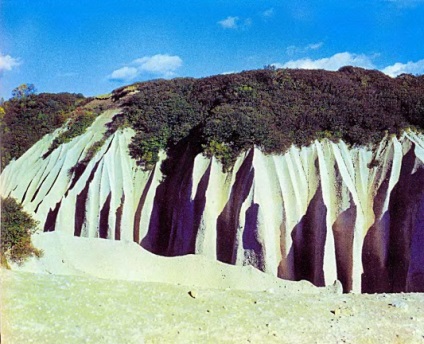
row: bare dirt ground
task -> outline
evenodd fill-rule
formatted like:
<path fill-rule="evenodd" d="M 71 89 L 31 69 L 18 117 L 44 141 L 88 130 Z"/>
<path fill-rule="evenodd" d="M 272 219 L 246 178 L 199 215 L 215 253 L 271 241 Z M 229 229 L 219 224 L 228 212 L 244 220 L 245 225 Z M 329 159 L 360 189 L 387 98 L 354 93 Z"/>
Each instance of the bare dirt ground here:
<path fill-rule="evenodd" d="M 339 295 L 327 292 L 315 294 L 287 293 L 272 289 L 257 292 L 226 289 L 191 288 L 187 286 L 162 283 L 119 281 L 80 276 L 65 276 L 2 270 L 1 300 L 2 312 L 1 327 L 2 343 L 210 343 L 424 343 L 424 294 L 386 294 L 370 295 L 348 294 Z"/>

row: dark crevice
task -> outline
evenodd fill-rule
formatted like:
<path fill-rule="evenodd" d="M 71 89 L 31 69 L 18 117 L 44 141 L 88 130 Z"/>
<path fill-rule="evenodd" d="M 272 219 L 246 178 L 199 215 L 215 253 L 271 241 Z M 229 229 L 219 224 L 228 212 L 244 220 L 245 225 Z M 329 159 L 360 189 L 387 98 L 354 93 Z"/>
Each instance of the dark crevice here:
<path fill-rule="evenodd" d="M 246 157 L 236 175 L 234 184 L 231 191 L 230 197 L 222 212 L 218 217 L 217 222 L 217 259 L 220 261 L 231 264 L 235 263 L 234 253 L 236 250 L 236 234 L 240 225 L 239 220 L 241 208 L 249 193 L 253 183 L 254 173 L 252 166 L 254 152 L 253 148 Z"/>
<path fill-rule="evenodd" d="M 40 206 L 43 202 L 43 200 L 41 200 L 37 205 L 35 208 L 34 213 L 37 213 Z"/>
<path fill-rule="evenodd" d="M 108 145 L 103 155 L 104 156 L 107 154 L 110 149 L 113 142 L 115 138 L 115 136 L 113 136 Z"/>
<path fill-rule="evenodd" d="M 83 151 L 82 151 L 78 159 L 77 163 L 71 170 L 73 173 L 72 179 L 69 187 L 65 194 L 65 198 L 68 194 L 70 190 L 71 191 L 74 187 L 85 171 L 88 165 L 89 161 L 85 161 L 83 158 L 81 161 L 81 157 L 83 153 Z M 113 141 L 113 137 L 103 155 L 103 156 L 107 153 L 110 148 Z M 101 160 L 100 158 L 99 161 Z"/>
<path fill-rule="evenodd" d="M 62 145 L 60 145 L 54 148 L 52 146 L 54 141 L 53 140 L 51 144 L 50 145 L 50 146 L 46 152 L 42 155 L 42 159 L 44 160 L 50 156 L 52 152 L 56 150 L 57 149 L 63 150 L 62 149 Z M 53 139 L 55 140 L 58 136 L 57 136 Z M 59 153 L 58 157 L 60 155 Z"/>
<path fill-rule="evenodd" d="M 189 245 L 190 249 L 190 253 L 195 253 L 196 245 L 196 240 L 201 223 L 202 216 L 204 212 L 206 204 L 206 193 L 209 183 L 211 171 L 211 167 L 212 163 L 210 162 L 208 167 L 201 179 L 198 185 L 196 195 L 193 201 L 194 214 L 193 217 L 193 234 L 190 241 Z"/>
<path fill-rule="evenodd" d="M 62 169 L 63 165 L 62 166 L 59 170 L 53 181 L 53 182 L 50 187 L 46 194 L 47 195 L 49 194 L 56 182 L 59 176 Z"/>
<path fill-rule="evenodd" d="M 385 292 L 390 290 L 387 263 L 387 249 L 388 237 L 390 229 L 390 216 L 388 210 L 383 214 L 383 209 L 386 198 L 388 198 L 389 176 L 393 171 L 388 171 L 387 176 L 383 181 L 378 190 L 374 198 L 374 203 L 373 208 L 376 220 L 365 236 L 362 251 L 362 256 L 363 272 L 361 280 L 361 291 L 364 293 L 378 293 Z"/>
<path fill-rule="evenodd" d="M 175 205 L 171 212 L 171 232 L 167 251 L 167 255 L 173 256 L 178 255 L 191 254 L 195 254 L 195 243 L 206 201 L 206 191 L 209 179 L 210 171 L 210 164 L 200 180 L 196 192 L 194 199 L 191 199 L 192 195 L 192 189 L 197 186 L 193 184 L 193 173 L 195 154 L 189 149 L 183 159 L 184 165 L 189 167 L 181 170 L 184 172 L 180 175 L 181 179 L 176 179 L 175 190 Z"/>
<path fill-rule="evenodd" d="M 168 246 L 165 254 L 172 256 L 193 253 L 187 247 L 187 243 L 191 242 L 191 237 L 193 233 L 193 203 L 190 199 L 193 185 L 192 175 L 194 162 L 194 156 L 192 162 L 188 155 L 190 154 L 185 154 L 182 160 L 183 166 L 188 166 L 188 168 L 181 169 L 181 173 L 177 173 L 179 177 L 173 187 L 174 191 L 174 205 L 170 211 L 168 212 L 170 217 L 170 232 Z"/>
<path fill-rule="evenodd" d="M 412 233 L 411 243 L 410 250 L 410 256 L 411 256 L 407 279 L 406 290 L 408 292 L 424 292 L 424 249 L 423 251 L 424 243 L 424 194 L 421 194 L 421 199 L 418 203 L 414 226 Z"/>
<path fill-rule="evenodd" d="M 177 211 L 178 206 L 184 198 L 184 191 L 182 185 L 187 185 L 189 179 L 187 179 L 189 172 L 188 170 L 192 171 L 195 157 L 202 151 L 198 140 L 199 134 L 197 126 L 191 130 L 189 135 L 170 148 L 167 152 L 167 157 L 162 163 L 160 167 L 164 177 L 163 181 L 159 185 L 156 190 L 152 211 L 150 217 L 149 227 L 146 235 L 141 241 L 141 245 L 146 249 L 156 254 L 165 255 L 171 254 L 171 237 L 175 231 Z M 187 218 L 182 221 L 188 224 L 190 220 Z M 182 209 L 184 217 L 185 212 L 183 201 Z M 188 248 L 184 245 L 184 251 Z"/>
<path fill-rule="evenodd" d="M 342 283 L 344 292 L 346 293 L 352 291 L 353 279 L 352 281 L 353 273 L 353 246 L 354 238 L 355 220 L 357 216 L 357 208 L 352 199 L 350 201 L 350 207 L 341 213 L 338 216 L 332 227 L 334 237 L 337 271 L 337 278 Z"/>
<path fill-rule="evenodd" d="M 33 202 L 36 198 L 38 194 L 46 179 L 48 178 L 49 174 L 46 174 L 46 175 L 38 186 L 32 198 L 31 197 L 31 202 Z"/>
<path fill-rule="evenodd" d="M 90 184 L 93 179 L 99 165 L 100 161 L 98 161 L 91 172 L 89 177 L 84 188 L 78 196 L 77 194 L 75 213 L 74 236 L 81 236 L 82 228 L 85 221 L 86 202 L 89 188 Z"/>
<path fill-rule="evenodd" d="M 178 214 L 179 206 L 180 202 L 184 202 L 184 188 L 191 190 L 191 184 L 187 186 L 187 175 L 191 174 L 193 166 L 194 159 L 198 152 L 197 148 L 190 145 L 181 145 L 173 150 L 168 156 L 170 156 L 161 168 L 166 174 L 165 180 L 157 187 L 148 232 L 146 237 L 142 239 L 142 246 L 156 254 L 165 255 L 172 255 L 178 253 L 172 248 L 171 241 L 176 245 L 175 239 L 176 221 L 183 221 L 175 217 L 184 216 L 185 210 L 183 214 Z"/>
<path fill-rule="evenodd" d="M 125 194 L 123 194 L 121 198 L 119 207 L 116 210 L 115 214 L 116 218 L 115 227 L 115 240 L 120 240 L 121 238 L 121 224 L 122 220 L 123 208 L 125 201 Z"/>
<path fill-rule="evenodd" d="M 265 271 L 264 247 L 258 232 L 258 224 L 259 208 L 259 204 L 252 203 L 245 213 L 245 221 L 243 233 L 242 238 L 244 253 L 244 260 L 243 264 L 250 265 L 255 267 L 262 271 Z"/>
<path fill-rule="evenodd" d="M 32 183 L 32 179 L 29 184 L 28 184 L 24 193 L 20 201 L 21 204 L 23 204 L 26 197 L 26 195 Z"/>
<path fill-rule="evenodd" d="M 413 174 L 416 159 L 413 146 L 407 154 L 403 158 L 399 181 L 393 189 L 389 205 L 390 225 L 388 264 L 390 292 L 402 292 L 406 291 L 408 276 L 408 272 L 411 265 L 417 266 L 424 263 L 417 261 L 419 256 L 411 256 L 411 247 L 413 236 L 418 239 L 424 228 L 414 228 L 419 224 L 417 219 L 421 216 L 420 212 L 420 201 L 424 196 L 424 169 L 421 168 Z M 421 291 L 424 291 L 424 286 L 420 287 Z M 421 268 L 421 273 L 424 273 L 424 268 Z"/>
<path fill-rule="evenodd" d="M 324 203 L 321 186 L 321 184 L 310 202 L 305 214 L 292 232 L 295 275 L 295 280 L 301 280 L 305 279 L 318 286 L 325 286 L 325 281 L 323 268 L 325 243 L 327 231 L 326 224 L 326 219 L 327 209 Z"/>
<path fill-rule="evenodd" d="M 55 230 L 57 216 L 60 208 L 61 204 L 62 201 L 57 202 L 54 209 L 50 209 L 45 222 L 44 227 L 44 232 L 51 232 Z"/>
<path fill-rule="evenodd" d="M 37 188 L 34 194 L 31 199 L 31 201 L 32 203 L 35 199 L 40 189 L 47 178 L 49 174 L 50 173 L 47 173 L 42 180 L 41 183 L 39 183 Z M 44 168 L 41 174 L 41 176 L 40 178 L 44 175 L 47 169 L 48 165 L 49 164 L 44 164 Z M 38 173 L 40 170 L 36 172 Z"/>
<path fill-rule="evenodd" d="M 73 169 L 73 175 L 72 180 L 68 189 L 65 194 L 65 198 L 67 196 L 70 190 L 72 190 L 77 182 L 83 174 L 85 172 L 87 165 L 83 164 L 77 164 Z"/>
<path fill-rule="evenodd" d="M 104 239 L 108 239 L 109 229 L 109 214 L 110 210 L 111 196 L 112 194 L 111 191 L 106 199 L 104 204 L 100 212 L 99 229 L 99 237 Z"/>

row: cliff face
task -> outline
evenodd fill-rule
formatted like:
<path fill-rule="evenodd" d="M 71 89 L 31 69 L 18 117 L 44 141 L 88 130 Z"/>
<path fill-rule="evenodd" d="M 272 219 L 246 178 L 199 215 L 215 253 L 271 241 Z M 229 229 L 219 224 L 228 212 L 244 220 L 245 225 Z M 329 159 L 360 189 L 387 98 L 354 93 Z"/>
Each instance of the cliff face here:
<path fill-rule="evenodd" d="M 424 136 L 412 133 L 405 134 L 400 138 L 384 139 L 374 151 L 363 148 L 349 148 L 343 142 L 333 143 L 325 140 L 300 149 L 293 146 L 285 155 L 265 155 L 255 148 L 239 157 L 231 173 L 223 173 L 221 163 L 197 154 L 188 145 L 170 159 L 164 156 L 152 171 L 142 171 L 128 155 L 128 145 L 133 134 L 131 129 L 119 130 L 109 137 L 84 170 L 74 173 L 68 171 L 83 159 L 89 147 L 101 139 L 107 122 L 119 111 L 111 111 L 103 113 L 84 134 L 61 146 L 42 159 L 58 131 L 46 136 L 16 161 L 12 161 L 2 172 L 0 190 L 3 196 L 11 195 L 21 201 L 27 211 L 32 212 L 44 231 L 61 231 L 78 236 L 134 241 L 154 253 L 171 256 L 195 253 L 232 264 L 254 266 L 268 273 L 287 279 L 306 279 L 319 286 L 330 284 L 336 279 L 340 279 L 346 291 L 380 292 L 385 291 L 424 291 Z M 167 165 L 165 176 L 161 169 L 162 163 Z"/>

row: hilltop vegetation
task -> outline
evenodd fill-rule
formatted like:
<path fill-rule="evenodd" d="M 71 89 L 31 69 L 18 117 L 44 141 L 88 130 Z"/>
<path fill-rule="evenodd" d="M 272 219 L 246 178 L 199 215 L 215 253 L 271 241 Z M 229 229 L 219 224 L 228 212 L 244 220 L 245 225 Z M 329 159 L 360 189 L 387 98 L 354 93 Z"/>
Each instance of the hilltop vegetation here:
<path fill-rule="evenodd" d="M 42 93 L 38 95 L 34 94 L 13 98 L 3 104 L 4 113 L 0 121 L 0 130 L 2 137 L 2 155 L 1 166 L 3 167 L 7 165 L 11 159 L 19 157 L 46 134 L 50 133 L 64 124 L 66 120 L 70 117 L 71 113 L 84 99 L 83 95 L 64 93 L 54 94 Z"/>
<path fill-rule="evenodd" d="M 380 141 L 385 134 L 399 135 L 404 129 L 413 127 L 419 130 L 424 128 L 424 76 L 402 75 L 396 78 L 391 78 L 380 72 L 345 66 L 337 72 L 314 70 L 265 69 L 228 75 L 221 75 L 200 79 L 183 78 L 165 81 L 159 80 L 141 83 L 115 90 L 113 96 L 115 101 L 122 100 L 125 118 L 135 130 L 136 134 L 130 147 L 130 154 L 146 168 L 152 167 L 157 162 L 159 149 L 171 149 L 183 141 L 189 142 L 207 155 L 214 155 L 223 162 L 225 168 L 230 168 L 237 155 L 249 148 L 257 146 L 267 153 L 283 153 L 292 143 L 301 146 L 310 144 L 314 139 L 327 138 L 333 140 L 344 139 L 348 144 L 367 145 Z"/>
<path fill-rule="evenodd" d="M 158 160 L 158 151 L 178 149 L 188 143 L 197 151 L 218 158 L 224 165 L 224 169 L 230 169 L 236 157 L 242 152 L 254 146 L 261 148 L 265 153 L 282 153 L 293 144 L 300 146 L 308 145 L 315 139 L 327 138 L 335 141 L 341 139 L 352 145 L 368 145 L 379 141 L 387 134 L 399 135 L 407 128 L 422 130 L 424 126 L 424 76 L 402 75 L 396 78 L 392 78 L 378 71 L 344 66 L 339 71 L 274 69 L 270 68 L 227 75 L 219 75 L 201 79 L 181 78 L 170 80 L 156 80 L 134 84 L 116 89 L 110 97 L 98 97 L 94 102 L 99 109 L 110 108 L 121 108 L 122 112 L 109 127 L 109 133 L 123 126 L 131 126 L 136 133 L 130 146 L 130 154 L 144 168 L 151 169 Z M 45 134 L 61 126 L 69 117 L 68 130 L 53 143 L 51 150 L 76 135 L 80 135 L 95 117 L 90 100 L 74 94 L 40 94 L 7 101 L 4 105 L 5 113 L 0 124 L 3 137 L 3 167 L 13 158 L 17 158 Z"/>

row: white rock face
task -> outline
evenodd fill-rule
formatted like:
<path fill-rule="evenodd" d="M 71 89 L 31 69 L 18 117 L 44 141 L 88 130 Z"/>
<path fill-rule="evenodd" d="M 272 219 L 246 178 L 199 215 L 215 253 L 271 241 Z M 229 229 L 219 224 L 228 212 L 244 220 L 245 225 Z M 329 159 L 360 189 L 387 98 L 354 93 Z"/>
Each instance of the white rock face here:
<path fill-rule="evenodd" d="M 44 231 L 61 231 L 81 237 L 134 241 L 154 253 L 171 256 L 195 253 L 235 265 L 252 265 L 267 273 L 294 280 L 306 279 L 319 286 L 328 285 L 339 279 L 347 291 L 424 291 L 424 135 L 409 132 L 400 138 L 387 138 L 373 151 L 362 148 L 350 148 L 343 142 L 335 143 L 325 140 L 300 149 L 293 147 L 283 155 L 264 155 L 258 148 L 239 156 L 232 173 L 223 173 L 219 162 L 194 153 L 190 146 L 173 159 L 166 176 L 161 171 L 162 162 L 168 158 L 164 155 L 153 171 L 143 172 L 128 155 L 128 145 L 133 134 L 131 129 L 121 130 L 110 136 L 82 173 L 69 173 L 69 169 L 83 159 L 88 148 L 102 137 L 105 125 L 118 111 L 106 111 L 84 134 L 54 150 L 47 158 L 42 158 L 57 133 L 45 136 L 19 159 L 10 163 L 3 171 L 0 182 L 1 196 L 11 195 L 21 201 L 27 211 L 32 212 Z"/>

